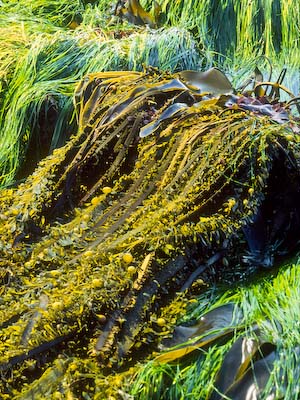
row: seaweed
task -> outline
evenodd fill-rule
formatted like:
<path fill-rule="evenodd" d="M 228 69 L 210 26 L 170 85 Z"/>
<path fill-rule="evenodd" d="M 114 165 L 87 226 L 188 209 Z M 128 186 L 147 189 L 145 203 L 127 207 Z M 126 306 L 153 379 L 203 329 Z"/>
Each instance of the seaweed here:
<path fill-rule="evenodd" d="M 62 374 L 71 379 L 71 370 L 55 359 L 61 355 L 78 361 L 84 370 L 89 361 L 98 374 L 119 370 L 157 351 L 158 338 L 165 335 L 170 316 L 164 313 L 173 298 L 174 304 L 197 290 L 197 282 L 201 276 L 209 283 L 244 279 L 262 267 L 269 267 L 274 264 L 262 262 L 270 248 L 276 262 L 288 248 L 289 255 L 297 245 L 299 230 L 299 210 L 297 205 L 299 181 L 299 141 L 295 129 L 299 120 L 285 107 L 284 118 L 271 118 L 278 110 L 278 104 L 266 96 L 255 99 L 255 94 L 232 93 L 232 85 L 226 83 L 225 93 L 215 94 L 216 87 L 202 92 L 199 85 L 187 85 L 184 78 L 191 75 L 189 71 L 172 74 L 149 68 L 143 72 L 101 72 L 88 75 L 79 83 L 74 93 L 74 107 L 77 116 L 78 130 L 64 145 L 42 160 L 32 174 L 23 182 L 1 191 L 1 265 L 4 270 L 9 259 L 9 278 L 3 287 L 0 314 L 2 342 L 0 364 L 3 374 L 12 370 L 15 378 L 32 359 L 39 363 L 39 382 L 53 381 L 53 394 L 58 389 L 65 395 L 70 388 L 61 383 Z M 20 390 L 14 377 L 6 381 L 3 390 L 7 396 Z M 27 393 L 33 393 L 42 385 L 28 377 Z M 253 240 L 259 230 L 263 228 L 264 245 L 258 248 Z M 282 182 L 295 201 L 287 202 L 277 182 Z M 202 82 L 210 73 L 192 76 Z M 222 83 L 228 79 L 217 70 Z M 263 110 L 268 104 L 271 117 Z M 92 373 L 87 379 L 94 382 L 96 378 Z M 292 229 L 295 240 L 287 233 Z"/>

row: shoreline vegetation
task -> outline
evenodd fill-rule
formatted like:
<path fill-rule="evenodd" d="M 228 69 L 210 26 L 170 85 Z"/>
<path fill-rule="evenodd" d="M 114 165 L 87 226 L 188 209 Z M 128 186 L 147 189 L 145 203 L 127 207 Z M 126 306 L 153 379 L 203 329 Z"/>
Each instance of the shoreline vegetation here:
<path fill-rule="evenodd" d="M 124 1 L 2 0 L 0 4 L 0 269 L 1 285 L 0 308 L 1 343 L 0 347 L 1 399 L 158 399 L 297 399 L 299 395 L 299 246 L 300 224 L 299 54 L 300 4 L 291 1 L 269 0 Z"/>

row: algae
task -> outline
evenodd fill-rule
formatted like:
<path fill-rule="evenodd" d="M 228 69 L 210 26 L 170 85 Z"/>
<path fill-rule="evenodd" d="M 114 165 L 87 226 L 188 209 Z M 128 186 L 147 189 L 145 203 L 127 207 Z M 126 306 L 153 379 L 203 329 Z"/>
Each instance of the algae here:
<path fill-rule="evenodd" d="M 164 309 L 181 291 L 186 297 L 199 275 L 189 278 L 201 266 L 209 283 L 216 279 L 239 279 L 265 263 L 259 249 L 251 249 L 257 261 L 249 264 L 244 258 L 252 241 L 245 234 L 245 228 L 253 226 L 256 231 L 255 220 L 267 202 L 272 205 L 274 214 L 281 216 L 281 201 L 270 202 L 278 195 L 271 180 L 281 178 L 291 191 L 299 183 L 298 170 L 299 139 L 294 132 L 298 119 L 286 110 L 285 118 L 275 121 L 264 113 L 264 105 L 257 100 L 253 105 L 245 95 L 222 94 L 217 96 L 186 86 L 178 74 L 162 73 L 152 67 L 144 72 L 105 72 L 88 75 L 79 83 L 74 94 L 74 105 L 77 115 L 78 130 L 65 145 L 40 162 L 36 169 L 23 183 L 1 191 L 1 258 L 3 282 L 0 314 L 2 345 L 0 367 L 4 375 L 13 372 L 2 384 L 5 397 L 22 392 L 25 397 L 45 390 L 43 382 L 51 380 L 51 391 L 65 397 L 74 384 L 60 384 L 62 379 L 73 379 L 68 364 L 91 365 L 99 372 L 124 367 L 133 360 L 150 355 L 157 345 L 157 338 L 166 335 L 174 322 L 174 313 L 164 313 Z M 282 227 L 265 220 L 270 247 Z M 179 113 L 171 113 L 166 121 L 163 117 L 170 104 L 187 104 Z M 88 385 L 79 389 L 89 394 L 89 385 L 95 389 L 96 374 L 87 375 Z M 144 138 L 142 133 L 145 126 L 158 120 L 157 128 Z M 288 224 L 296 217 L 293 203 L 283 217 Z M 37 376 L 25 372 L 30 361 Z M 24 373 L 26 377 L 26 390 L 19 382 Z M 229 269 L 226 259 L 235 265 L 235 270 Z M 277 113 L 279 108 L 270 103 L 271 111 Z"/>

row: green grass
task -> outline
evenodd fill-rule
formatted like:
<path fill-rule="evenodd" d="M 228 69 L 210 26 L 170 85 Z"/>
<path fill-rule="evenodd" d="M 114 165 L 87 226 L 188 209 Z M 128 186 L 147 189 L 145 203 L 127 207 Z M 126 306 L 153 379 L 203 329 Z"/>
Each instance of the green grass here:
<path fill-rule="evenodd" d="M 275 79 L 283 65 L 290 66 L 285 85 L 297 94 L 299 90 L 299 78 L 297 70 L 300 59 L 299 44 L 300 6 L 287 2 L 264 0 L 260 8 L 258 0 L 252 2 L 231 0 L 213 1 L 192 0 L 171 2 L 164 0 L 160 4 L 165 15 L 164 29 L 153 31 L 113 19 L 113 5 L 106 0 L 89 3 L 78 0 L 74 2 L 39 0 L 22 1 L 8 0 L 2 2 L 0 8 L 0 126 L 2 130 L 0 160 L 1 185 L 11 183 L 22 164 L 30 138 L 37 131 L 35 119 L 48 96 L 53 96 L 58 104 L 60 120 L 53 128 L 55 132 L 51 149 L 64 142 L 71 132 L 64 134 L 69 123 L 63 122 L 64 115 L 70 119 L 71 97 L 75 84 L 84 74 L 95 71 L 114 70 L 142 70 L 144 65 L 156 66 L 163 70 L 204 69 L 216 63 L 232 78 L 233 83 L 237 85 L 252 73 L 256 64 L 261 62 L 260 55 L 267 54 L 274 64 Z M 70 30 L 67 25 L 79 15 L 82 20 L 81 26 L 75 30 Z M 142 1 L 143 5 L 151 12 L 152 2 Z"/>
<path fill-rule="evenodd" d="M 197 303 L 189 309 L 185 318 L 180 320 L 180 324 L 199 319 L 206 312 L 213 308 L 232 302 L 241 310 L 244 316 L 243 324 L 244 328 L 237 330 L 235 337 L 223 345 L 213 345 L 206 351 L 200 351 L 187 361 L 168 364 L 162 364 L 152 361 L 140 366 L 140 371 L 129 389 L 135 399 L 179 399 L 208 398 L 214 385 L 214 379 L 225 355 L 234 341 L 241 336 L 253 336 L 250 328 L 258 325 L 266 341 L 273 343 L 279 356 L 276 362 L 263 396 L 264 400 L 270 393 L 275 393 L 277 397 L 288 400 L 298 398 L 299 392 L 298 384 L 300 371 L 298 364 L 299 343 L 300 339 L 299 322 L 300 305 L 299 301 L 300 293 L 299 283 L 300 279 L 299 261 L 294 264 L 283 265 L 277 275 L 261 278 L 251 284 L 231 289 L 213 288 L 197 299 Z"/>
<path fill-rule="evenodd" d="M 50 97 L 54 99 L 58 107 L 59 120 L 55 125 L 51 149 L 63 144 L 65 139 L 72 134 L 72 129 L 68 129 L 72 104 L 72 97 L 76 83 L 86 74 L 97 71 L 134 69 L 141 70 L 148 65 L 156 66 L 166 70 L 197 69 L 201 63 L 207 64 L 207 57 L 200 59 L 200 54 L 195 42 L 190 34 L 182 29 L 172 28 L 155 32 L 136 32 L 123 39 L 115 39 L 110 36 L 101 36 L 94 30 L 83 27 L 75 32 L 58 29 L 55 33 L 39 33 L 40 26 L 34 35 L 27 31 L 27 24 L 19 23 L 15 20 L 8 30 L 0 26 L 1 43 L 0 48 L 0 70 L 2 74 L 2 93 L 0 115 L 0 125 L 2 132 L 0 139 L 0 185 L 11 184 L 26 155 L 26 150 L 34 133 L 40 134 L 37 118 L 46 99 Z"/>
<path fill-rule="evenodd" d="M 1 11 L 4 13 L 13 13 L 17 14 L 26 20 L 30 18 L 44 18 L 54 25 L 61 26 L 66 26 L 72 19 L 75 15 L 84 12 L 84 3 L 80 0 L 75 0 L 71 2 L 66 0 L 55 0 L 51 1 L 45 0 L 22 0 L 18 1 L 14 0 L 6 0 L 1 3 Z"/>
<path fill-rule="evenodd" d="M 40 139 L 40 122 L 38 117 L 50 98 L 56 103 L 58 117 L 53 126 L 53 132 L 48 152 L 62 145 L 76 130 L 73 124 L 73 95 L 76 84 L 87 73 L 110 70 L 141 70 L 147 65 L 156 66 L 163 70 L 204 69 L 216 63 L 229 75 L 236 87 L 251 74 L 257 64 L 268 77 L 269 66 L 262 56 L 267 54 L 273 66 L 273 82 L 277 77 L 283 65 L 288 65 L 288 71 L 284 84 L 297 95 L 299 91 L 300 38 L 300 3 L 293 0 L 196 0 L 160 1 L 164 15 L 162 27 L 158 30 L 139 27 L 112 18 L 112 2 L 107 0 L 90 3 L 78 0 L 72 2 L 65 0 L 2 0 L 0 7 L 0 187 L 13 183 L 25 160 L 29 144 Z M 245 315 L 244 328 L 236 333 L 236 337 L 247 334 L 253 325 L 259 324 L 266 337 L 275 344 L 279 355 L 264 394 L 264 398 L 272 391 L 286 400 L 298 398 L 299 369 L 297 355 L 300 332 L 298 319 L 300 314 L 299 291 L 299 262 L 294 265 L 283 265 L 277 275 L 259 279 L 254 283 L 233 289 L 212 288 L 198 298 L 196 303 L 178 323 L 181 324 L 198 318 L 212 308 L 234 301 Z M 131 377 L 124 388 L 137 399 L 186 399 L 205 398 L 211 393 L 217 372 L 221 365 L 225 355 L 233 343 L 233 339 L 222 345 L 213 345 L 187 363 L 159 365 L 152 360 L 145 364 L 140 364 L 134 382 Z M 69 23 L 79 18 L 83 23 L 75 30 L 68 29 Z M 142 4 L 150 11 L 153 5 L 152 0 L 142 0 Z M 43 149 L 41 144 L 33 158 L 37 162 Z"/>
<path fill-rule="evenodd" d="M 178 25 L 192 31 L 201 43 L 221 54 L 231 56 L 237 51 L 243 55 L 243 59 L 251 58 L 253 52 L 260 48 L 268 57 L 276 57 L 283 51 L 288 48 L 292 49 L 292 55 L 291 64 L 293 57 L 299 60 L 299 38 L 300 16 L 300 5 L 292 0 L 287 1 L 279 0 L 255 0 L 251 1 L 245 0 L 180 0 L 171 2 L 167 0 L 161 0 L 162 10 L 165 14 L 165 23 L 173 26 Z M 151 9 L 152 1 L 146 0 L 140 2 L 148 9 Z"/>

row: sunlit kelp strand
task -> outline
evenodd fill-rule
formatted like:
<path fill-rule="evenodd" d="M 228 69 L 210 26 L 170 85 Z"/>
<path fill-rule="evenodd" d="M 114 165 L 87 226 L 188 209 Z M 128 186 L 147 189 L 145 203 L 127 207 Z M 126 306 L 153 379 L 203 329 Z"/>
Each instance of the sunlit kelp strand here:
<path fill-rule="evenodd" d="M 186 31 L 176 29 L 172 29 L 148 33 L 139 33 L 131 35 L 120 42 L 102 34 L 89 28 L 85 30 L 83 25 L 82 29 L 78 29 L 74 35 L 69 32 L 66 39 L 72 42 L 77 40 L 81 49 L 69 42 L 70 46 L 69 54 L 61 58 L 62 63 L 55 66 L 57 72 L 64 65 L 72 65 L 75 59 L 79 60 L 81 56 L 82 63 L 75 60 L 75 68 L 65 69 L 65 73 L 69 74 L 72 81 L 77 79 L 75 71 L 76 67 L 81 68 L 80 75 L 93 70 L 126 69 L 131 68 L 142 69 L 142 64 L 158 65 L 161 69 L 178 70 L 183 68 L 196 69 L 205 64 L 211 64 L 211 54 L 205 50 L 206 58 L 201 59 L 194 41 Z M 12 115 L 8 112 L 11 122 L 4 125 L 5 136 L 7 139 L 4 148 L 3 170 L 4 182 L 10 183 L 18 170 L 26 151 L 26 144 L 20 143 L 22 134 L 28 144 L 32 135 L 37 136 L 36 120 L 30 121 L 24 120 L 28 103 L 23 94 L 24 109 L 19 109 L 17 123 L 13 117 L 17 111 L 13 99 L 7 98 L 7 103 L 12 103 Z M 68 100 L 65 96 L 65 82 L 61 85 L 56 81 L 61 78 L 60 74 L 52 76 L 47 72 L 44 76 L 42 73 L 39 79 L 56 80 L 55 85 L 60 86 L 54 94 L 56 106 L 56 112 L 62 121 L 62 114 L 66 113 L 65 121 L 70 117 L 66 116 L 71 113 L 70 100 L 71 89 L 67 89 Z M 36 32 L 29 23 L 30 19 L 24 19 L 21 25 L 16 26 L 16 31 L 21 32 L 19 51 L 24 52 L 24 36 L 28 42 L 26 46 L 30 46 L 35 35 L 42 32 L 43 25 L 52 30 L 49 24 L 44 25 L 41 20 L 35 19 Z M 5 75 L 4 82 L 5 88 L 12 77 L 12 66 L 16 64 L 15 55 L 15 43 L 11 49 L 9 58 L 7 58 L 7 46 L 5 47 L 3 69 Z M 59 143 L 63 143 L 68 134 L 62 133 L 68 125 L 63 125 L 58 121 L 51 130 L 50 135 L 55 131 L 55 137 L 50 146 L 52 150 Z M 42 95 L 37 87 L 33 89 L 37 91 L 29 96 L 34 98 L 31 104 L 29 112 L 33 115 L 45 105 L 44 99 L 47 94 Z M 18 20 L 18 13 L 7 16 L 12 20 Z M 32 45 L 34 50 L 40 40 L 36 40 Z M 92 12 L 94 6 L 87 7 L 87 12 Z M 44 66 L 45 70 L 51 69 L 50 64 Z M 84 54 L 83 46 L 90 51 Z M 65 36 L 62 32 L 60 40 L 64 40 Z M 64 55 L 65 49 L 62 45 L 61 51 Z M 7 40 L 3 37 L 3 43 L 7 44 Z M 137 52 L 143 56 L 137 58 Z M 27 79 L 29 88 L 31 79 Z M 50 56 L 55 60 L 55 53 Z M 9 150 L 10 154 L 8 159 L 6 155 Z M 36 160 L 41 157 L 37 153 Z M 89 43 L 83 44 L 86 39 Z M 102 43 L 99 50 L 99 42 Z M 4 18 L 3 23 L 7 25 Z M 33 139 L 32 142 L 40 140 Z M 90 53 L 90 58 L 86 57 Z M 46 92 L 46 83 L 44 88 Z"/>
<path fill-rule="evenodd" d="M 109 69 L 142 69 L 143 60 L 169 70 L 192 69 L 211 65 L 211 52 L 202 60 L 192 37 L 185 28 L 142 32 L 133 25 L 117 22 L 109 9 L 106 17 L 101 11 L 114 6 L 106 1 L 84 8 L 78 3 L 53 2 L 47 11 L 45 1 L 36 3 L 40 8 L 10 17 L 6 36 L 1 34 L 1 75 L 2 95 L 8 90 L 18 60 L 29 60 L 27 51 L 38 42 L 37 35 L 52 32 L 60 26 L 59 44 L 53 56 L 51 46 L 39 47 L 52 53 L 40 57 L 46 71 L 38 76 L 45 86 L 39 84 L 25 97 L 26 119 L 25 140 L 40 139 L 44 121 L 51 122 L 52 111 L 59 113 L 47 147 L 64 146 L 43 161 L 23 185 L 17 183 L 10 189 L 1 191 L 0 209 L 1 253 L 1 367 L 3 397 L 44 398 L 130 398 L 130 392 L 139 398 L 202 398 L 221 388 L 218 375 L 222 373 L 223 361 L 245 333 L 252 339 L 257 319 L 268 341 L 277 346 L 274 359 L 268 364 L 273 371 L 262 397 L 276 392 L 276 397 L 298 398 L 297 341 L 297 315 L 286 311 L 291 297 L 298 299 L 296 267 L 294 279 L 284 276 L 287 285 L 280 285 L 280 302 L 265 295 L 273 290 L 272 285 L 256 286 L 261 293 L 253 294 L 243 302 L 231 292 L 216 302 L 214 292 L 202 297 L 198 309 L 190 311 L 197 318 L 213 308 L 233 301 L 249 316 L 247 326 L 224 344 L 210 345 L 198 360 L 175 366 L 167 363 L 144 368 L 144 377 L 136 379 L 137 366 L 125 372 L 103 376 L 102 365 L 126 368 L 126 359 L 149 356 L 161 337 L 168 336 L 190 300 L 190 292 L 198 293 L 207 288 L 200 278 L 228 282 L 246 277 L 260 266 L 271 267 L 277 238 L 284 244 L 277 249 L 280 254 L 294 251 L 294 241 L 300 234 L 293 229 L 298 217 L 296 212 L 299 161 L 298 119 L 273 109 L 255 100 L 255 104 L 240 98 L 229 106 L 225 98 L 206 98 L 193 92 L 191 97 L 166 90 L 159 101 L 151 96 L 141 97 L 133 89 L 173 78 L 154 71 L 134 82 L 124 73 L 122 85 L 119 76 L 89 75 L 92 91 L 86 90 L 82 99 L 77 90 L 75 103 L 79 116 L 80 126 L 77 132 L 73 114 L 72 94 L 77 81 L 87 72 Z M 239 71 L 232 71 L 239 81 L 241 74 L 239 53 L 256 65 L 252 44 L 264 38 L 257 54 L 281 52 L 275 63 L 280 68 L 287 61 L 298 67 L 297 39 L 297 7 L 287 2 L 286 13 L 293 6 L 295 17 L 292 26 L 283 15 L 281 2 L 264 2 L 265 10 L 255 10 L 262 2 L 236 16 L 232 1 L 201 3 L 206 20 L 200 28 L 194 23 L 192 33 L 199 37 L 199 29 L 206 32 L 199 43 L 229 55 L 239 44 L 235 62 L 227 60 L 227 70 L 239 67 Z M 239 40 L 231 22 L 242 21 L 243 14 L 248 16 Z M 296 47 L 280 49 L 284 17 L 286 25 L 286 43 L 293 42 Z M 244 393 L 250 382 L 244 381 L 230 391 L 223 387 L 227 394 Z M 83 54 L 82 46 L 92 55 L 94 63 L 86 57 L 80 67 L 76 57 Z M 184 2 L 178 16 L 190 21 L 193 7 L 184 10 Z M 66 47 L 71 46 L 69 57 L 60 57 L 67 36 Z M 297 71 L 288 87 L 299 87 Z M 253 239 L 253 233 L 263 239 L 261 249 Z M 63 61 L 52 69 L 51 57 Z M 22 155 L 26 146 L 16 144 L 15 149 Z M 259 228 L 267 222 L 269 237 Z M 77 70 L 66 70 L 75 61 Z M 49 152 L 36 154 L 36 161 Z M 73 45 L 73 40 L 81 37 L 77 47 Z M 79 9 L 80 25 L 75 20 Z M 137 101 L 130 105 L 130 95 Z M 254 69 L 243 64 L 247 72 Z M 255 30 L 248 29 L 252 20 Z M 189 313 L 181 321 L 191 319 Z M 290 105 L 284 103 L 289 115 Z M 261 314 L 261 304 L 267 305 Z"/>
<path fill-rule="evenodd" d="M 278 57 L 270 59 L 264 56 L 262 50 L 260 49 L 256 51 L 241 65 L 240 61 L 243 53 L 237 51 L 232 59 L 225 59 L 223 63 L 224 68 L 227 72 L 227 75 L 232 82 L 234 87 L 238 90 L 248 81 L 248 85 L 247 89 L 253 88 L 255 84 L 255 72 L 249 73 L 249 71 L 254 71 L 257 67 L 263 76 L 263 81 L 270 81 L 275 83 L 281 75 L 283 70 L 285 70 L 285 75 L 282 83 L 288 90 L 296 95 L 299 91 L 300 85 L 300 77 L 297 68 L 298 68 L 299 60 L 295 52 L 292 57 L 289 49 L 284 49 Z M 281 91 L 281 100 L 286 101 L 290 100 L 290 96 Z"/>
<path fill-rule="evenodd" d="M 47 143 L 39 145 L 44 147 L 44 156 L 46 147 L 53 149 L 59 144 L 63 144 L 73 131 L 72 125 L 68 127 L 68 123 L 72 118 L 71 95 L 75 84 L 84 74 L 97 70 L 128 69 L 131 62 L 130 53 L 140 39 L 138 33 L 122 40 L 118 40 L 102 38 L 92 31 L 88 32 L 82 31 L 77 35 L 60 32 L 52 36 L 43 35 L 28 43 L 27 49 L 19 60 L 14 60 L 15 52 L 11 49 L 11 61 L 15 66 L 14 71 L 11 69 L 8 85 L 3 102 L 1 114 L 3 132 L 1 150 L 1 158 L 2 184 L 10 183 L 15 176 L 26 155 L 26 150 L 30 143 L 39 142 L 42 136 L 46 136 Z M 188 38 L 186 50 L 183 49 L 186 44 L 178 42 L 172 44 L 172 51 L 163 53 L 159 50 L 164 47 L 164 36 L 159 33 L 149 33 L 150 41 L 159 51 L 159 58 L 151 57 L 151 49 L 148 45 L 147 34 L 142 34 L 144 42 L 139 47 L 146 49 L 139 61 L 131 66 L 137 69 L 142 69 L 142 64 L 156 63 L 170 70 L 178 69 L 182 67 L 196 68 L 198 61 L 198 53 L 195 45 L 188 33 L 171 29 L 168 38 L 172 37 L 177 38 L 179 33 L 183 39 Z M 43 110 L 50 101 L 52 105 L 52 121 L 46 120 L 48 116 Z M 48 126 L 48 132 L 42 132 L 41 123 Z M 34 146 L 30 148 L 31 153 L 40 152 Z M 43 111 L 44 121 L 37 120 Z M 37 153 L 36 160 L 40 158 Z"/>
<path fill-rule="evenodd" d="M 201 263 L 207 271 L 214 263 L 225 275 L 229 264 L 221 260 L 227 255 L 245 274 L 248 267 L 240 257 L 247 249 L 242 229 L 251 222 L 267 197 L 273 170 L 280 167 L 286 174 L 286 182 L 298 178 L 291 166 L 298 153 L 299 141 L 285 120 L 272 121 L 272 114 L 277 112 L 271 107 L 271 117 L 264 115 L 264 105 L 255 100 L 254 107 L 260 107 L 261 113 L 251 114 L 251 99 L 231 94 L 210 97 L 198 90 L 203 85 L 210 86 L 202 77 L 215 73 L 224 82 L 221 71 L 194 75 L 194 88 L 189 90 L 184 79 L 192 75 L 162 73 L 152 68 L 143 72 L 106 72 L 89 74 L 77 87 L 74 100 L 79 130 L 65 145 L 43 160 L 33 174 L 15 188 L 2 190 L 1 203 L 1 249 L 3 260 L 10 260 L 9 266 L 3 264 L 3 274 L 10 282 L 5 286 L 0 313 L 3 340 L 8 337 L 1 351 L 1 369 L 12 367 L 17 371 L 17 359 L 25 362 L 28 353 L 37 358 L 48 349 L 59 352 L 60 343 L 70 343 L 70 352 L 75 355 L 83 351 L 75 347 L 84 337 L 88 347 L 83 353 L 96 355 L 103 365 L 123 363 L 123 358 L 138 350 L 140 341 L 151 343 L 161 327 L 168 323 L 168 313 L 153 323 L 151 318 L 164 304 L 166 295 L 171 297 L 186 284 L 191 274 Z M 186 104 L 166 119 L 161 118 L 171 104 Z M 141 129 L 148 125 L 148 135 L 140 138 Z M 44 297 L 48 300 L 43 310 L 37 310 Z M 155 119 L 160 121 L 153 132 L 151 124 Z"/>

